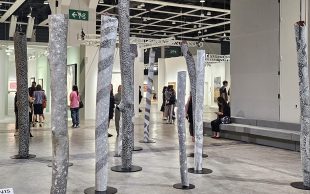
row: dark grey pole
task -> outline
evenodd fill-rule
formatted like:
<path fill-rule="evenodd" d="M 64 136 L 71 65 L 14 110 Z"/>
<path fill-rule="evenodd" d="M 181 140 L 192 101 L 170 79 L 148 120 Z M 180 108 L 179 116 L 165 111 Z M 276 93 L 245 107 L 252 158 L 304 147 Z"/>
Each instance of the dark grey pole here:
<path fill-rule="evenodd" d="M 34 158 L 36 155 L 30 155 L 29 152 L 30 125 L 29 120 L 29 104 L 28 83 L 28 79 L 27 48 L 27 44 L 26 35 L 21 32 L 16 32 L 14 36 L 14 42 L 15 58 L 16 66 L 17 88 L 17 104 L 18 114 L 19 136 L 19 150 L 18 155 L 13 156 L 10 158 L 17 159 L 21 159 Z"/>
<path fill-rule="evenodd" d="M 68 166 L 69 152 L 67 120 L 67 47 L 67 41 L 68 21 L 67 16 L 60 14 L 50 15 L 49 30 L 49 56 L 48 58 L 50 66 L 51 78 L 51 118 L 52 140 L 53 159 L 52 174 L 52 185 L 50 193 L 53 194 L 65 194 L 67 187 Z"/>
<path fill-rule="evenodd" d="M 118 0 L 119 24 L 119 34 L 120 58 L 121 68 L 122 90 L 122 102 L 123 106 L 122 119 L 122 129 L 123 134 L 122 145 L 122 166 L 116 166 L 111 168 L 112 171 L 121 172 L 134 172 L 143 170 L 141 167 L 133 166 L 132 163 L 133 141 L 134 126 L 133 122 L 134 112 L 134 95 L 133 64 L 131 55 L 130 40 L 130 23 L 129 4 L 129 0 Z"/>

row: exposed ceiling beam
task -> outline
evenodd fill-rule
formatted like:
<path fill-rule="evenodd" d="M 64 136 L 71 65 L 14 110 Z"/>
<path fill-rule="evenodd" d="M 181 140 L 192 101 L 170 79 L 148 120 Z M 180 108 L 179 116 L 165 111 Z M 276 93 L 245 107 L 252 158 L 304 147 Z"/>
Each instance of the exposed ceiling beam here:
<path fill-rule="evenodd" d="M 224 30 L 226 31 L 222 31 L 208 34 L 203 35 L 198 37 L 198 39 L 201 38 L 212 36 L 225 33 L 230 33 L 230 30 Z"/>
<path fill-rule="evenodd" d="M 8 19 L 21 5 L 26 1 L 24 0 L 16 0 L 14 4 L 10 7 L 8 11 L 6 12 L 5 13 L 0 19 L 0 23 L 2 23 Z"/>
<path fill-rule="evenodd" d="M 197 28 L 190 30 L 185 31 L 173 34 L 175 36 L 183 34 L 185 34 L 201 30 L 212 28 L 219 26 L 226 25 L 226 24 L 230 24 L 230 21 L 228 21 L 224 22 L 215 24 L 205 27 Z"/>
<path fill-rule="evenodd" d="M 221 12 L 230 13 L 230 10 L 224 9 L 214 8 L 210 7 L 206 7 L 191 5 L 182 4 L 166 2 L 166 1 L 149 0 L 131 0 L 131 1 L 143 3 L 147 3 L 160 5 L 176 7 L 185 8 L 189 8 L 199 10 L 205 10 L 210 11 Z"/>

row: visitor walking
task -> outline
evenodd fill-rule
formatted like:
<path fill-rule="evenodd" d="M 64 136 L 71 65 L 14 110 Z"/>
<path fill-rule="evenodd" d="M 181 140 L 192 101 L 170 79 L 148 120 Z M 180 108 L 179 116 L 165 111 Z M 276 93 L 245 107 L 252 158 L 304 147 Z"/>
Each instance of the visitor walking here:
<path fill-rule="evenodd" d="M 222 97 L 227 103 L 228 101 L 228 94 L 227 90 L 228 82 L 227 81 L 223 81 L 223 85 L 220 89 L 220 97 Z"/>
<path fill-rule="evenodd" d="M 163 100 L 160 111 L 163 112 L 163 120 L 166 120 L 167 119 L 165 114 L 166 100 L 165 93 L 167 90 L 167 86 L 164 86 L 162 92 L 162 100 Z"/>
<path fill-rule="evenodd" d="M 42 127 L 43 119 L 43 100 L 47 98 L 46 97 L 45 93 L 42 89 L 41 85 L 38 84 L 36 87 L 36 91 L 34 91 L 33 96 L 34 100 L 33 104 L 34 110 L 34 116 L 36 120 L 37 118 L 38 115 L 39 117 L 39 126 Z M 37 126 L 36 125 L 35 121 L 33 124 L 33 127 Z"/>
<path fill-rule="evenodd" d="M 168 85 L 168 93 L 170 93 L 166 96 L 170 98 L 167 98 L 167 110 L 168 108 L 167 117 L 167 123 L 172 124 L 174 123 L 175 118 L 174 109 L 176 101 L 176 95 L 175 91 L 172 86 L 170 88 Z"/>
<path fill-rule="evenodd" d="M 114 97 L 114 102 L 116 106 L 115 111 L 115 129 L 116 127 L 117 136 L 119 136 L 120 120 L 120 111 L 118 105 L 120 104 L 121 100 L 121 93 L 122 87 L 120 84 L 118 87 L 118 90 Z"/>
<path fill-rule="evenodd" d="M 143 97 L 142 94 L 141 90 L 141 86 L 139 86 L 139 106 L 141 102 Z M 142 111 L 139 107 L 139 112 L 143 112 Z"/>
<path fill-rule="evenodd" d="M 195 142 L 194 129 L 193 113 L 192 98 L 192 96 L 191 93 L 186 104 L 185 110 L 186 116 L 187 114 L 186 118 L 188 119 L 189 125 L 189 131 L 190 135 L 192 138 L 192 142 Z"/>
<path fill-rule="evenodd" d="M 113 86 L 111 83 L 110 88 L 110 97 L 109 112 L 109 117 L 108 126 L 110 126 L 110 122 L 113 118 L 114 114 L 115 103 L 113 91 Z M 113 135 L 109 133 L 108 132 L 108 137 L 112 137 Z"/>
<path fill-rule="evenodd" d="M 72 88 L 72 92 L 70 94 L 70 107 L 72 122 L 72 128 L 78 128 L 80 123 L 79 114 L 79 108 L 80 98 L 78 90 L 78 86 L 74 85 Z"/>

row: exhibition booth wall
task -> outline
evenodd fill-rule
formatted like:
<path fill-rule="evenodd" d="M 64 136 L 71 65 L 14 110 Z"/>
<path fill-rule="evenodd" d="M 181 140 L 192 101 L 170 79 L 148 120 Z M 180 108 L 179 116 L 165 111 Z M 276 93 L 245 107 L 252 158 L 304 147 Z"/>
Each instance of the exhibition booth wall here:
<path fill-rule="evenodd" d="M 254 0 L 250 1 L 244 0 L 236 0 L 231 2 L 231 79 L 232 83 L 231 88 L 231 108 L 233 116 L 258 119 L 300 123 L 300 108 L 298 78 L 298 71 L 296 49 L 296 44 L 294 28 L 294 23 L 300 20 L 300 6 L 299 1 L 281 0 Z M 301 15 L 303 20 L 308 20 L 309 15 L 304 13 L 306 12 L 303 6 Z M 306 6 L 308 11 L 309 5 Z"/>

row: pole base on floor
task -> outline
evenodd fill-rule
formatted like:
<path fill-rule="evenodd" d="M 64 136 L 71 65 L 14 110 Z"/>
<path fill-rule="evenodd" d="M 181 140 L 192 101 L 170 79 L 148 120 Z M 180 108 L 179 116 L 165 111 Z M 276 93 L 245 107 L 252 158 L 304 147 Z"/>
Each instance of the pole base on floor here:
<path fill-rule="evenodd" d="M 182 183 L 177 183 L 179 184 L 175 184 L 172 186 L 176 189 L 186 190 L 190 190 L 195 188 L 195 185 L 191 184 L 188 185 L 190 186 L 183 186 Z"/>
<path fill-rule="evenodd" d="M 297 189 L 304 190 L 310 190 L 310 187 L 305 186 L 303 183 L 304 182 L 294 182 L 290 184 L 291 186 Z"/>
<path fill-rule="evenodd" d="M 24 157 L 19 155 L 15 155 L 10 157 L 12 159 L 31 159 L 36 157 L 36 155 L 30 154 L 28 156 Z"/>
<path fill-rule="evenodd" d="M 117 189 L 112 187 L 107 187 L 107 190 L 105 191 L 97 191 L 96 192 L 95 187 L 90 187 L 92 188 L 88 188 L 84 190 L 84 194 L 113 194 L 117 193 Z"/>
<path fill-rule="evenodd" d="M 194 157 L 195 154 L 194 153 L 190 153 L 186 156 L 189 157 Z M 202 158 L 207 158 L 209 156 L 206 154 L 202 154 Z"/>
<path fill-rule="evenodd" d="M 141 140 L 138 142 L 143 143 L 156 143 L 156 141 L 152 139 L 150 139 L 146 141 L 145 140 Z"/>
<path fill-rule="evenodd" d="M 213 171 L 210 169 L 204 168 L 201 170 L 196 170 L 193 168 L 188 168 L 188 172 L 194 174 L 211 174 Z"/>
<path fill-rule="evenodd" d="M 142 147 L 136 146 L 133 148 L 133 151 L 142 151 L 144 149 Z"/>
<path fill-rule="evenodd" d="M 132 165 L 131 168 L 123 168 L 122 165 L 117 166 L 111 167 L 111 170 L 115 172 L 129 173 L 133 172 L 137 172 L 142 170 L 142 167 Z"/>
<path fill-rule="evenodd" d="M 68 164 L 68 168 L 69 167 L 73 166 L 73 163 L 69 162 Z M 46 166 L 51 167 L 52 167 L 52 163 L 50 163 Z"/>

